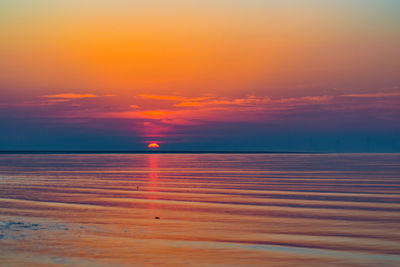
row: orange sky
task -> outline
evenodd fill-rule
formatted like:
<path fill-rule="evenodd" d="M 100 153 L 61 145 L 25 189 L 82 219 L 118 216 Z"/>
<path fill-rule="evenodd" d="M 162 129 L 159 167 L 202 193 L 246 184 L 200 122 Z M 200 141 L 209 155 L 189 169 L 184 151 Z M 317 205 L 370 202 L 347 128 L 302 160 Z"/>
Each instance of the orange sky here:
<path fill-rule="evenodd" d="M 400 66 L 399 1 L 321 1 L 311 0 L 291 1 L 208 1 L 167 0 L 163 1 L 76 1 L 41 1 L 16 0 L 0 2 L 0 88 L 1 106 L 8 104 L 27 107 L 50 105 L 54 107 L 53 117 L 139 119 L 156 129 L 170 129 L 170 125 L 196 125 L 201 121 L 260 121 L 277 118 L 272 112 L 293 110 L 300 107 L 324 103 L 340 103 L 343 96 L 353 99 L 347 108 L 359 105 L 365 107 L 377 102 L 366 103 L 357 99 L 365 95 L 389 98 L 398 94 L 400 83 Z M 397 102 L 385 103 L 386 107 L 396 106 Z"/>
<path fill-rule="evenodd" d="M 399 22 L 390 12 L 390 8 L 399 6 L 384 0 L 382 4 L 371 3 L 360 6 L 361 1 L 346 4 L 328 0 L 322 4 L 315 1 L 299 1 L 290 5 L 275 0 L 265 4 L 261 1 L 216 1 L 158 1 L 145 4 L 126 1 L 85 1 L 59 1 L 52 3 L 19 0 L 3 2 L 3 9 L 0 52 L 4 60 L 0 65 L 2 75 L 1 82 L 6 91 L 29 87 L 33 91 L 68 93 L 72 92 L 135 95 L 141 93 L 172 93 L 178 91 L 184 95 L 200 95 L 206 93 L 230 94 L 257 93 L 274 95 L 296 93 L 298 87 L 305 87 L 314 94 L 320 94 L 320 90 L 335 86 L 362 90 L 365 84 L 397 85 L 396 77 L 399 66 L 398 46 L 400 40 L 398 32 Z"/>

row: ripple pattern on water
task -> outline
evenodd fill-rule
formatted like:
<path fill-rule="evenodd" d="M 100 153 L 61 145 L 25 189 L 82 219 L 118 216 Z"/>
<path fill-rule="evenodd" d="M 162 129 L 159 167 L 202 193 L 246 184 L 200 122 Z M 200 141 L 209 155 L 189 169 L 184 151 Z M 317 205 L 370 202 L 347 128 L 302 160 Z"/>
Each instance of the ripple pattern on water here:
<path fill-rule="evenodd" d="M 0 155 L 0 261 L 16 267 L 31 262 L 39 265 L 118 266 L 135 265 L 194 266 L 220 265 L 231 266 L 328 266 L 373 266 L 378 265 L 395 266 L 400 264 L 400 154 L 331 154 L 327 155 L 287 154 L 212 154 L 96 155 Z"/>

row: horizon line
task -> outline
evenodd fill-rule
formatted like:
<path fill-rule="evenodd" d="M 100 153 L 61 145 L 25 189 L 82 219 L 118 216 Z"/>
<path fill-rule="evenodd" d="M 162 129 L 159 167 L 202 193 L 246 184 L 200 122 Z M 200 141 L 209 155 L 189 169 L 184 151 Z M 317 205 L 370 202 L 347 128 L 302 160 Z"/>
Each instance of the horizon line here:
<path fill-rule="evenodd" d="M 60 150 L 0 150 L 0 154 L 319 154 L 330 153 L 328 152 L 318 152 L 296 151 L 259 151 L 237 150 Z"/>
<path fill-rule="evenodd" d="M 344 152 L 310 151 L 259 151 L 237 150 L 0 150 L 0 154 L 5 155 L 10 154 L 399 154 L 399 152 Z"/>

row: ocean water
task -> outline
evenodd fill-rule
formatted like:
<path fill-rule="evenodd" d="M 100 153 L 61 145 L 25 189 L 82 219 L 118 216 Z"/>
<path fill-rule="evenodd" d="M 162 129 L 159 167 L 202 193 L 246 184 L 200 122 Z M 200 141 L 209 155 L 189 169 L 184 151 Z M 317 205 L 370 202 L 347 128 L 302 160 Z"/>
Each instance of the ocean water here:
<path fill-rule="evenodd" d="M 400 155 L 392 154 L 153 154 L 38 155 L 0 155 L 0 266 L 301 266 L 400 266 Z"/>

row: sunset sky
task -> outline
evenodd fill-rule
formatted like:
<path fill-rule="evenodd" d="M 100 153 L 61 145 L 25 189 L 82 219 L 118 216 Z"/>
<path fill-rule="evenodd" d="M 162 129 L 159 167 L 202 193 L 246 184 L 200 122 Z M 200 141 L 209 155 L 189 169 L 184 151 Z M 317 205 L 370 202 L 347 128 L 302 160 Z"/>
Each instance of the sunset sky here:
<path fill-rule="evenodd" d="M 400 1 L 396 0 L 228 0 L 150 0 L 146 1 L 124 0 L 2 0 L 0 4 L 0 150 L 15 149 L 122 149 L 144 150 L 150 142 L 160 144 L 160 149 L 173 150 L 254 150 L 352 152 L 400 152 Z"/>

